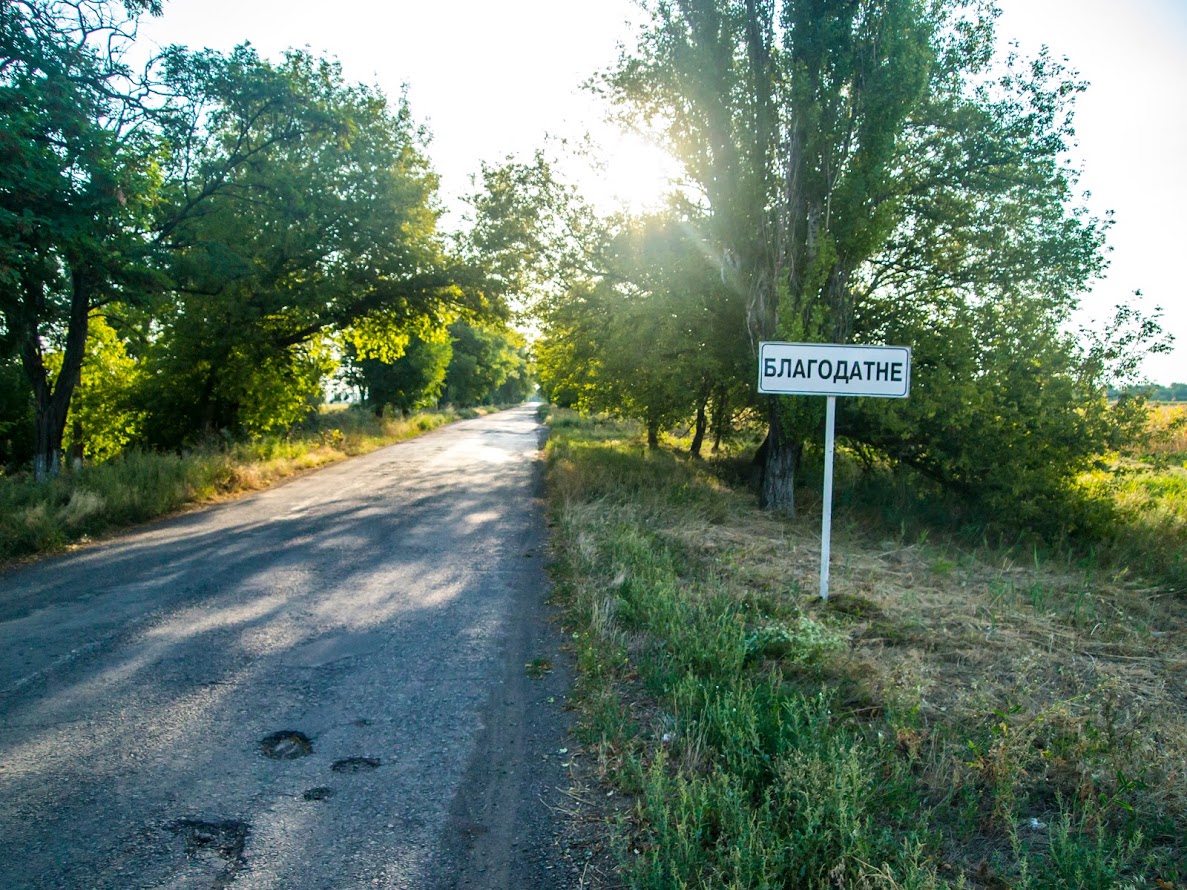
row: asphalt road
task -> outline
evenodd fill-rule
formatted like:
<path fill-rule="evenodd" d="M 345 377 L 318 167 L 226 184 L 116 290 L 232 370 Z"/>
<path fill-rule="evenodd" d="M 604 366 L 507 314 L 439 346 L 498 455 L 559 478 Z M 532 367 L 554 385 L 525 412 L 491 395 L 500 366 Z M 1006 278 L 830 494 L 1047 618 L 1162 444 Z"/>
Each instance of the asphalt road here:
<path fill-rule="evenodd" d="M 563 783 L 565 673 L 557 633 L 546 621 L 543 524 L 539 504 L 541 430 L 531 405 L 453 426 L 305 476 L 258 495 L 174 518 L 76 553 L 0 573 L 0 888 L 518 888 L 566 887 L 547 804 Z M 529 661 L 553 672 L 524 670 Z"/>

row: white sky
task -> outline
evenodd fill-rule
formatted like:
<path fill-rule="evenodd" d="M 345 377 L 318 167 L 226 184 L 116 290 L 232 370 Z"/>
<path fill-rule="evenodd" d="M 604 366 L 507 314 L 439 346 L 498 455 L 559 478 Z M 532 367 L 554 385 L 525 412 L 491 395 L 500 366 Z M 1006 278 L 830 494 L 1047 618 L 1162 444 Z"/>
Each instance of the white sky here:
<path fill-rule="evenodd" d="M 630 36 L 628 21 L 640 18 L 631 0 L 396 0 L 384 4 L 373 0 L 166 0 L 164 17 L 142 21 L 141 38 L 161 45 L 175 43 L 226 50 L 248 39 L 268 58 L 293 45 L 339 58 L 347 78 L 378 85 L 392 98 L 407 84 L 413 115 L 433 131 L 430 151 L 447 199 L 466 193 L 480 160 L 495 162 L 510 153 L 526 156 L 542 144 L 546 134 L 578 140 L 586 130 L 598 131 L 602 107 L 579 89 L 581 82 L 616 59 L 616 45 Z M 1078 104 L 1076 159 L 1084 164 L 1082 187 L 1091 190 L 1093 211 L 1115 210 L 1110 273 L 1084 301 L 1083 324 L 1100 324 L 1112 316 L 1111 307 L 1140 287 L 1145 308 L 1164 307 L 1164 328 L 1177 337 L 1175 353 L 1148 360 L 1144 372 L 1155 382 L 1187 381 L 1187 295 L 1180 279 L 1187 225 L 1187 0 L 997 0 L 1004 11 L 998 34 L 1019 39 L 1025 52 L 1046 43 L 1093 84 Z M 663 167 L 625 148 L 599 184 L 618 195 L 642 189 Z"/>

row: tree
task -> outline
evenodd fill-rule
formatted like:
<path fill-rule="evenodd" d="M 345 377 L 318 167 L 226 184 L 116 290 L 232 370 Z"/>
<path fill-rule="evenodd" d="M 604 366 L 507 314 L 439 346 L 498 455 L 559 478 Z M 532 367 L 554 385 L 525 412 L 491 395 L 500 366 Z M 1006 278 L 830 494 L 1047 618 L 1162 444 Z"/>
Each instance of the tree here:
<path fill-rule="evenodd" d="M 35 425 L 34 470 L 38 480 L 58 472 L 67 411 L 79 379 L 92 311 L 139 278 L 142 243 L 134 234 L 156 187 L 156 141 L 144 125 L 143 91 L 133 82 L 121 56 L 131 42 L 138 13 L 161 11 L 158 0 L 125 0 L 120 14 L 110 4 L 24 0 L 5 3 L 0 19 L 0 335 L 3 349 L 17 351 L 33 394 Z M 61 370 L 52 375 L 45 359 L 52 349 L 62 352 Z"/>
<path fill-rule="evenodd" d="M 449 327 L 453 353 L 446 374 L 442 402 L 460 407 L 494 404 L 501 392 L 510 401 L 521 401 L 530 391 L 526 348 L 523 337 L 508 327 L 460 319 Z"/>
<path fill-rule="evenodd" d="M 761 339 L 845 342 L 855 336 L 875 341 L 892 335 L 909 344 L 926 336 L 932 318 L 995 325 L 991 335 L 1004 343 L 1034 329 L 1049 331 L 1066 317 L 1078 294 L 1101 270 L 1105 224 L 1074 206 L 1075 172 L 1060 160 L 1069 144 L 1073 98 L 1085 87 L 1046 55 L 1029 62 L 1008 58 L 1005 73 L 994 75 L 994 12 L 987 3 L 919 0 L 677 0 L 655 7 L 652 25 L 602 82 L 606 92 L 627 115 L 660 129 L 707 209 L 704 235 L 722 270 L 747 301 L 747 330 L 752 351 Z M 794 480 L 802 443 L 820 421 L 816 403 L 787 398 L 768 400 L 768 436 L 763 448 L 762 502 L 771 509 L 794 513 Z M 936 386 L 933 410 L 956 416 L 960 391 Z M 1091 386 L 1064 388 L 1058 398 L 1068 405 L 1089 394 Z M 958 430 L 957 438 L 968 448 L 979 441 L 976 425 Z M 1077 356 L 1063 349 L 1061 374 L 1073 374 Z M 927 362 L 912 376 L 919 387 L 929 388 Z M 955 336 L 936 348 L 968 341 Z M 918 429 L 897 431 L 910 441 Z M 985 374 L 981 365 L 962 373 Z"/>
<path fill-rule="evenodd" d="M 95 316 L 89 322 L 87 343 L 78 383 L 69 408 L 64 443 L 75 459 L 101 461 L 116 456 L 139 436 L 143 422 L 143 413 L 132 406 L 132 396 L 139 370 L 136 362 L 128 353 L 117 333 L 102 316 Z M 46 355 L 46 367 L 54 374 L 59 373 L 64 357 L 60 352 Z"/>
<path fill-rule="evenodd" d="M 0 360 L 0 467 L 6 468 L 26 463 L 31 459 L 36 425 L 33 405 L 27 379 L 18 357 L 12 357 Z"/>
<path fill-rule="evenodd" d="M 481 190 L 467 198 L 471 208 L 470 229 L 461 236 L 461 253 L 467 259 L 489 303 L 516 309 L 525 318 L 534 320 L 547 313 L 574 283 L 601 275 L 604 265 L 601 251 L 607 241 L 607 227 L 575 189 L 558 178 L 543 153 L 537 152 L 529 163 L 509 157 L 500 165 L 481 165 Z"/>
<path fill-rule="evenodd" d="M 175 416 L 153 426 L 155 442 L 168 445 L 216 430 L 256 432 L 288 424 L 308 401 L 298 390 L 313 391 L 328 368 L 323 339 L 332 336 L 350 345 L 358 359 L 396 360 L 412 326 L 442 325 L 470 303 L 456 284 L 460 273 L 437 232 L 436 180 L 424 151 L 425 138 L 404 100 L 391 109 L 382 93 L 344 82 L 338 64 L 290 51 L 279 66 L 261 60 L 249 46 L 228 55 L 175 56 L 170 71 L 178 93 L 196 92 L 203 97 L 174 129 L 188 133 L 188 147 L 167 190 L 160 241 L 167 250 L 167 271 L 175 286 L 151 320 L 147 404 L 170 405 Z M 278 383 L 297 387 L 284 394 Z"/>
<path fill-rule="evenodd" d="M 389 405 L 405 416 L 415 410 L 436 405 L 441 397 L 445 384 L 447 370 L 453 355 L 452 343 L 447 331 L 437 330 L 412 333 L 402 355 L 391 362 L 376 358 L 359 358 L 357 351 L 351 348 L 347 380 L 362 390 L 362 401 L 380 417 Z"/>
<path fill-rule="evenodd" d="M 745 352 L 743 301 L 726 285 L 716 265 L 708 258 L 685 209 L 623 222 L 600 251 L 601 275 L 572 288 L 566 298 L 555 302 L 545 321 L 545 336 L 540 355 L 540 373 L 546 390 L 586 409 L 605 410 L 640 420 L 647 428 L 649 445 L 657 447 L 659 430 L 682 419 L 697 416 L 691 452 L 699 454 L 707 427 L 707 407 L 711 398 L 727 399 L 744 372 L 736 359 Z"/>

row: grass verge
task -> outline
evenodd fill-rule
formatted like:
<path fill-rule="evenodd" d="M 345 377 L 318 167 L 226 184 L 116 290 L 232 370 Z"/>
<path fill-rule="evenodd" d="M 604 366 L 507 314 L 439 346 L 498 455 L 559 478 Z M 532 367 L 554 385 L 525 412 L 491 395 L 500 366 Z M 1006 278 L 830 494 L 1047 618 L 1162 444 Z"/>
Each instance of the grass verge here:
<path fill-rule="evenodd" d="M 557 588 L 579 669 L 580 772 L 572 795 L 604 814 L 615 853 L 614 868 L 586 869 L 582 885 L 639 888 L 1183 888 L 1187 872 L 1187 609 L 1183 596 L 1116 578 L 922 540 L 907 541 L 842 510 L 834 519 L 832 596 L 826 605 L 813 597 L 819 556 L 818 523 L 811 516 L 787 523 L 755 510 L 750 494 L 729 489 L 707 466 L 646 449 L 631 429 L 562 414 L 553 419 L 548 455 Z"/>
<path fill-rule="evenodd" d="M 367 452 L 415 436 L 466 416 L 477 416 L 478 410 L 418 413 L 405 419 L 382 419 L 362 410 L 331 409 L 321 412 L 305 429 L 286 438 L 276 437 L 218 447 L 200 448 L 184 455 L 130 451 L 115 459 L 68 472 L 45 484 L 36 484 L 28 474 L 0 478 L 0 563 L 29 555 L 52 552 L 98 535 L 174 512 L 184 507 L 258 489 L 305 470 Z"/>

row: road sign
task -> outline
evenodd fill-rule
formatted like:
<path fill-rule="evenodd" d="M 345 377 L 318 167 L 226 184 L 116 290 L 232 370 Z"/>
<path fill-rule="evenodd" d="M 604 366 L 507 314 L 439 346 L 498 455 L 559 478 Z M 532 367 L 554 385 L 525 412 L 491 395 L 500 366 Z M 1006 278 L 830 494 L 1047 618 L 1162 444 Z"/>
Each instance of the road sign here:
<path fill-rule="evenodd" d="M 820 599 L 828 599 L 836 403 L 836 396 L 853 396 L 905 398 L 909 395 L 911 351 L 909 347 L 764 342 L 760 345 L 758 389 L 760 393 L 788 395 L 827 395 L 820 584 Z"/>
<path fill-rule="evenodd" d="M 910 390 L 910 347 L 764 342 L 760 344 L 759 378 L 759 392 L 769 394 L 847 396 L 906 398 Z"/>

